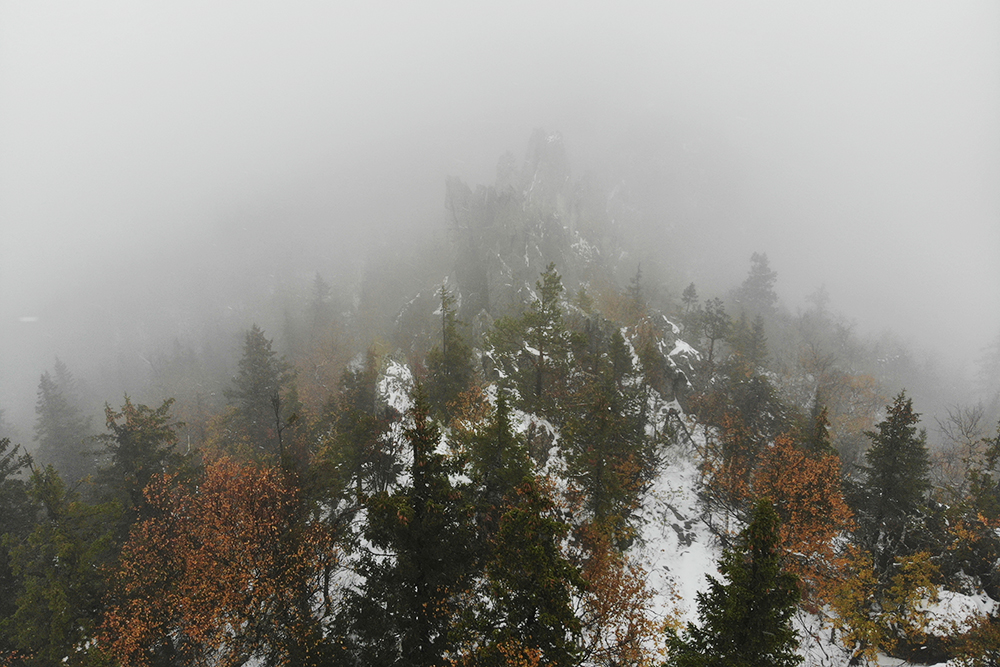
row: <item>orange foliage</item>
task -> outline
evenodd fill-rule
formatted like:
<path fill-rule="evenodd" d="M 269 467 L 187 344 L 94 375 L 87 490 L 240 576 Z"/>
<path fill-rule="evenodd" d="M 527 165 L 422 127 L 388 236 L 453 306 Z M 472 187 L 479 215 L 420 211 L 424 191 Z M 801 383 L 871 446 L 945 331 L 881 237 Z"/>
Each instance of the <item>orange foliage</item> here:
<path fill-rule="evenodd" d="M 317 526 L 304 526 L 295 487 L 281 470 L 240 464 L 224 458 L 210 464 L 200 485 L 194 489 L 178 484 L 174 477 L 159 477 L 147 487 L 146 496 L 157 515 L 137 525 L 124 549 L 115 579 L 110 607 L 102 627 L 101 644 L 124 665 L 146 665 L 152 655 L 182 656 L 194 664 L 225 664 L 227 656 L 271 655 L 280 664 L 289 662 L 289 651 L 312 631 L 309 607 L 309 578 L 319 567 L 317 559 L 331 552 L 329 536 Z"/>
<path fill-rule="evenodd" d="M 583 644 L 584 662 L 599 665 L 653 665 L 659 653 L 654 649 L 656 642 L 663 639 L 662 628 L 651 617 L 650 606 L 653 593 L 646 585 L 646 572 L 613 546 L 609 530 L 590 523 L 578 529 L 584 551 L 583 575 L 588 585 L 582 601 Z"/>
<path fill-rule="evenodd" d="M 753 478 L 753 489 L 755 497 L 770 497 L 782 521 L 781 536 L 784 547 L 789 556 L 788 569 L 798 575 L 803 583 L 803 602 L 818 607 L 828 601 L 835 578 L 844 565 L 843 556 L 836 550 L 835 539 L 850 527 L 851 512 L 843 498 L 840 486 L 839 460 L 836 455 L 813 455 L 800 448 L 788 436 L 781 436 L 763 452 Z"/>

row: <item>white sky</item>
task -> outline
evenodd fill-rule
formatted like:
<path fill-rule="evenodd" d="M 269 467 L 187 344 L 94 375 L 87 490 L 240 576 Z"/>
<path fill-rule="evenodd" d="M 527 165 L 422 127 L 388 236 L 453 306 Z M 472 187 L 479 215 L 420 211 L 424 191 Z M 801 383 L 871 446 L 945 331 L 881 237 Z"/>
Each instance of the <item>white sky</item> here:
<path fill-rule="evenodd" d="M 290 226 L 332 249 L 410 225 L 440 220 L 447 174 L 489 183 L 501 152 L 522 153 L 531 130 L 539 125 L 564 134 L 575 172 L 648 167 L 647 193 L 657 205 L 649 213 L 674 238 L 692 244 L 686 275 L 740 281 L 754 251 L 767 251 L 785 301 L 793 306 L 824 283 L 833 307 L 872 329 L 892 327 L 926 348 L 946 340 L 966 363 L 1000 330 L 1000 2 L 693 3 L 683 2 L 322 3 L 318 2 L 60 2 L 0 0 L 0 406 L 27 392 L 32 403 L 38 376 L 74 331 L 24 321 L 67 299 L 82 303 L 106 275 L 127 284 L 164 250 L 222 243 L 214 225 L 250 217 Z"/>

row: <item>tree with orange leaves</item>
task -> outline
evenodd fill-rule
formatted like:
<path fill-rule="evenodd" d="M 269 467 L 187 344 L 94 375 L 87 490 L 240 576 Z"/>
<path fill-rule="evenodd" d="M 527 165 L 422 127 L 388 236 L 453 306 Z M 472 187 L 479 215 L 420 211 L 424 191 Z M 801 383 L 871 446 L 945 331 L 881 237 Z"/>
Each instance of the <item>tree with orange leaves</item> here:
<path fill-rule="evenodd" d="M 294 485 L 280 469 L 250 465 L 222 459 L 210 464 L 197 487 L 181 485 L 173 475 L 155 478 L 145 492 L 155 515 L 137 524 L 124 548 L 113 586 L 99 642 L 107 654 L 124 664 L 140 666 L 183 663 L 196 665 L 239 664 L 254 657 L 269 664 L 319 665 L 329 651 L 311 607 L 313 575 L 319 568 L 318 559 L 333 552 L 327 536 L 317 525 L 304 523 L 302 505 Z"/>
<path fill-rule="evenodd" d="M 799 446 L 788 436 L 779 436 L 762 454 L 752 482 L 754 496 L 770 498 L 781 521 L 780 541 L 787 555 L 787 569 L 799 577 L 803 591 L 803 601 L 816 609 L 828 601 L 834 582 L 844 565 L 844 556 L 836 549 L 835 539 L 850 528 L 852 516 L 840 490 L 839 459 L 835 454 L 811 453 Z"/>

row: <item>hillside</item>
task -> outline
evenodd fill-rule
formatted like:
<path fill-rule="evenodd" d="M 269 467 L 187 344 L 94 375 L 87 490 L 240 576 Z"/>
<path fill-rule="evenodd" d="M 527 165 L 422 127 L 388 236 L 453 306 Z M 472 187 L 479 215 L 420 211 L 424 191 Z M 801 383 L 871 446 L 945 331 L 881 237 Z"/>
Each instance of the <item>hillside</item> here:
<path fill-rule="evenodd" d="M 625 182 L 604 190 L 592 177 L 574 178 L 561 135 L 537 130 L 523 160 L 502 156 L 494 184 L 472 187 L 454 178 L 445 184 L 445 232 L 370 258 L 355 284 L 328 284 L 321 274 L 270 285 L 215 313 L 170 347 L 148 350 L 134 392 L 107 406 L 100 429 L 84 407 L 94 400 L 62 361 L 41 377 L 33 461 L 6 439 L 0 452 L 3 552 L 0 573 L 0 653 L 6 664 L 237 665 L 682 665 L 685 645 L 717 660 L 762 660 L 794 650 L 807 666 L 837 667 L 863 662 L 986 666 L 1000 651 L 996 622 L 1000 595 L 1000 440 L 997 401 L 950 410 L 933 451 L 918 410 L 927 390 L 908 391 L 900 382 L 923 372 L 897 341 L 860 339 L 817 291 L 809 310 L 791 314 L 774 291 L 778 275 L 764 252 L 752 253 L 746 278 L 726 293 L 707 295 L 678 279 L 634 233 L 637 213 Z M 239 353 L 230 359 L 212 329 L 238 329 Z M 795 627 L 798 639 L 760 648 Z M 777 569 L 761 589 L 767 562 Z M 743 636 L 735 649 L 719 638 Z"/>

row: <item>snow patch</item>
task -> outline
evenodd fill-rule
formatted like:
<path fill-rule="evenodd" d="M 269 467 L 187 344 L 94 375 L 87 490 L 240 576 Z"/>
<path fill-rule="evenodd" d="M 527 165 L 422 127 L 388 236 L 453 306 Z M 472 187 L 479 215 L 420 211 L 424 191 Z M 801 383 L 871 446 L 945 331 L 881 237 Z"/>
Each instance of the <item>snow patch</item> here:
<path fill-rule="evenodd" d="M 396 410 L 401 414 L 406 414 L 413 406 L 411 395 L 414 384 L 414 379 L 411 371 L 406 365 L 391 359 L 379 381 L 377 387 L 378 396 L 387 406 Z"/>

